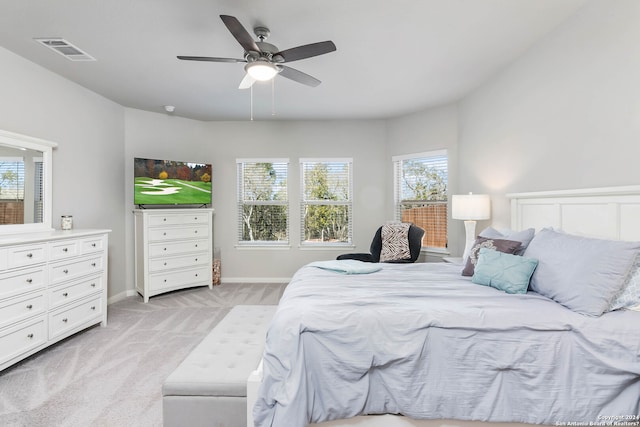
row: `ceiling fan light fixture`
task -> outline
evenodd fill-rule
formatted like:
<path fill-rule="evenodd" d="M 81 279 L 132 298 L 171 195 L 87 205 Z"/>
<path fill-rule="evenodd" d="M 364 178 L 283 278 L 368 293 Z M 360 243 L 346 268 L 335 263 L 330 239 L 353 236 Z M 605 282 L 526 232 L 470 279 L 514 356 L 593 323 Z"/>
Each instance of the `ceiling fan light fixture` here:
<path fill-rule="evenodd" d="M 265 61 L 254 61 L 256 62 L 248 63 L 245 67 L 245 71 L 253 78 L 258 81 L 268 81 L 274 78 L 278 74 L 279 70 L 275 65 Z"/>

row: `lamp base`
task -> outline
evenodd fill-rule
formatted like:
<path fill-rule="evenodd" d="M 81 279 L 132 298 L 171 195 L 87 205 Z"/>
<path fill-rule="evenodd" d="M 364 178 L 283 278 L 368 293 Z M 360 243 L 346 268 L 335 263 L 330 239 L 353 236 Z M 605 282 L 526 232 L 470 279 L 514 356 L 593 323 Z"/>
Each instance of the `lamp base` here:
<path fill-rule="evenodd" d="M 463 255 L 463 263 L 466 263 L 468 257 L 472 248 L 476 238 L 475 234 L 476 224 L 476 220 L 465 220 L 464 223 L 465 227 L 466 241 L 465 247 Z"/>

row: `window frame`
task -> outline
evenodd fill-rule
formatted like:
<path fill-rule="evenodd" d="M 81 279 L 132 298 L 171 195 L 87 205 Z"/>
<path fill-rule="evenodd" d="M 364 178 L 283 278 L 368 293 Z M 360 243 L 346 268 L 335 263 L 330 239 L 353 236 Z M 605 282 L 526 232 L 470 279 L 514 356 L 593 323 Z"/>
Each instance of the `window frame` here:
<path fill-rule="evenodd" d="M 449 191 L 449 157 L 447 149 L 441 149 L 424 152 L 394 156 L 392 157 L 393 165 L 394 193 L 394 216 L 396 220 L 402 221 L 402 204 L 410 204 L 436 206 L 441 205 L 445 206 L 446 212 L 444 217 L 445 225 L 445 243 L 443 247 L 437 246 L 429 246 L 423 245 L 421 250 L 425 252 L 441 253 L 445 254 L 448 253 L 449 228 L 448 225 L 448 206 L 450 198 Z M 402 199 L 402 183 L 401 179 L 403 164 L 404 161 L 426 158 L 439 158 L 444 156 L 446 159 L 446 188 L 445 192 L 446 200 L 440 201 L 433 201 L 422 199 L 408 202 Z M 425 239 L 427 237 L 425 232 Z"/>
<path fill-rule="evenodd" d="M 299 158 L 300 185 L 300 248 L 341 248 L 353 246 L 353 158 L 337 157 L 321 158 Z M 342 201 L 332 200 L 306 200 L 305 173 L 305 165 L 311 163 L 346 163 L 348 167 L 348 187 L 347 185 L 348 195 L 347 200 Z M 324 205 L 335 206 L 346 206 L 348 214 L 347 237 L 347 241 L 341 242 L 326 242 L 322 241 L 314 242 L 305 240 L 305 206 L 310 205 L 320 206 Z"/>
<path fill-rule="evenodd" d="M 291 236 L 290 229 L 290 190 L 289 186 L 290 170 L 290 160 L 287 158 L 236 158 L 236 171 L 237 187 L 236 191 L 237 239 L 236 247 L 251 248 L 255 248 L 259 247 L 268 248 L 289 248 Z M 262 200 L 248 201 L 244 200 L 244 165 L 259 163 L 284 164 L 284 169 L 286 172 L 286 200 L 272 200 L 266 201 Z M 286 240 L 270 241 L 272 240 L 243 240 L 244 223 L 243 214 L 245 205 L 264 206 L 284 206 L 286 214 L 285 222 Z"/>

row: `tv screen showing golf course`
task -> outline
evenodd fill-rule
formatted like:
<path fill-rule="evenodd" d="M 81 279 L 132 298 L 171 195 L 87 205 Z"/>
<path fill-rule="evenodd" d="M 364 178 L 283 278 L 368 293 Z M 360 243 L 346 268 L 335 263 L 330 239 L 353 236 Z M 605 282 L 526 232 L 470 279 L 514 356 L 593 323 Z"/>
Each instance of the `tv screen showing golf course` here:
<path fill-rule="evenodd" d="M 140 158 L 134 158 L 134 204 L 139 205 L 206 205 L 211 203 L 212 197 L 211 164 Z"/>

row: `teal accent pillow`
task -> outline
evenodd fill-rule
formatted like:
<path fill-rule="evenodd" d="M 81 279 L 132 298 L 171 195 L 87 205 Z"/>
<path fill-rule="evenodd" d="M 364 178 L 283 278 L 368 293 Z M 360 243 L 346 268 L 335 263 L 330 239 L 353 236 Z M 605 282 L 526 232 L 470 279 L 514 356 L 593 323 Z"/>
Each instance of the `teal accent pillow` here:
<path fill-rule="evenodd" d="M 503 291 L 510 294 L 523 294 L 527 292 L 530 279 L 538 264 L 536 259 L 499 252 L 495 250 L 484 248 L 480 248 L 479 255 L 472 280 L 473 283 L 492 287 Z"/>

